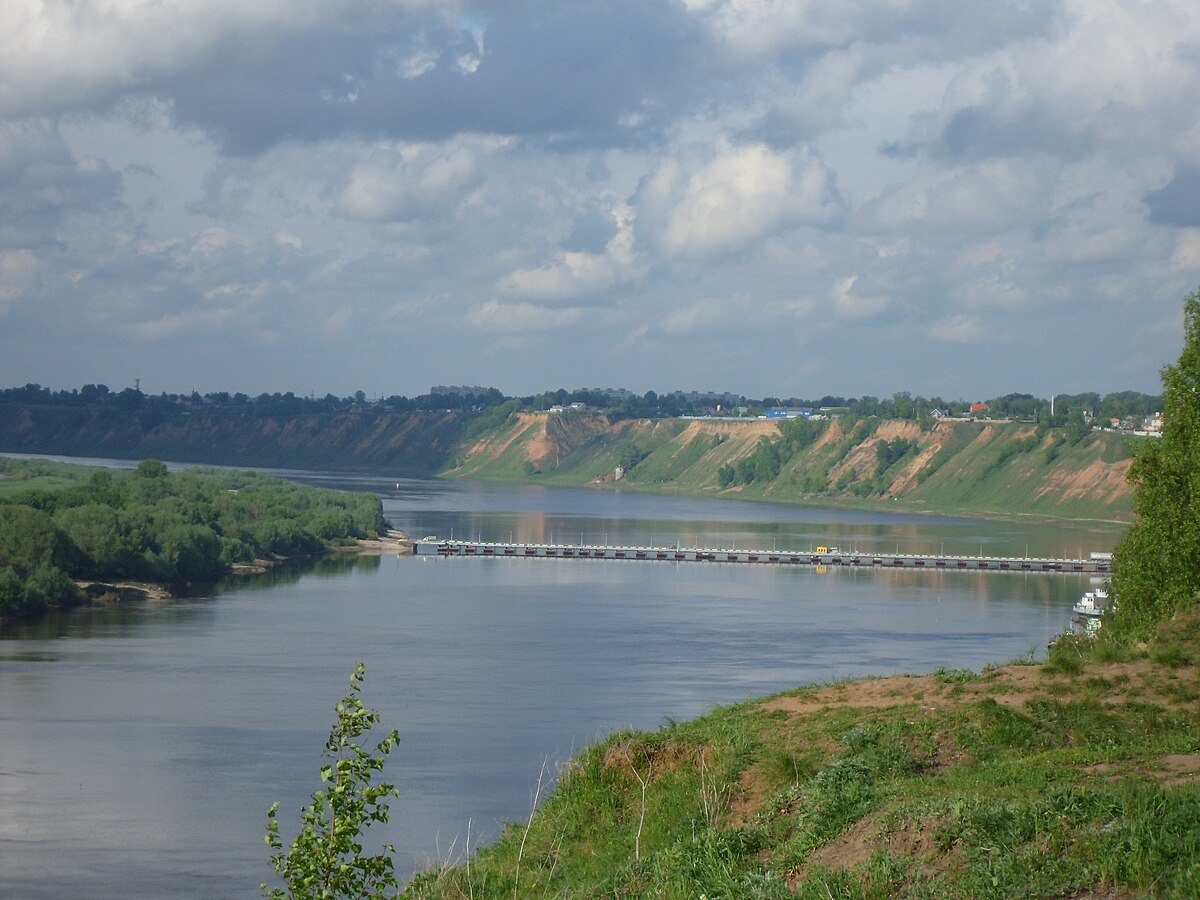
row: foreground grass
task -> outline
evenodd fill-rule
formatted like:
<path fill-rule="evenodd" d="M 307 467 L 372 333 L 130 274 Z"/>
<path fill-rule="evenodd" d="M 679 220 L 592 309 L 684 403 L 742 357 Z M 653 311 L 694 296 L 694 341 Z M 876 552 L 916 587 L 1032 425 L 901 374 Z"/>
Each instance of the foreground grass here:
<path fill-rule="evenodd" d="M 414 879 L 405 894 L 414 898 L 505 897 L 919 897 L 1200 896 L 1200 615 L 1193 611 L 1167 625 L 1153 644 L 1133 651 L 1066 640 L 1052 649 L 1048 663 L 875 679 L 807 688 L 719 710 L 694 722 L 674 723 L 654 733 L 620 733 L 590 748 L 562 770 L 556 788 L 529 823 L 510 824 L 495 845 Z"/>

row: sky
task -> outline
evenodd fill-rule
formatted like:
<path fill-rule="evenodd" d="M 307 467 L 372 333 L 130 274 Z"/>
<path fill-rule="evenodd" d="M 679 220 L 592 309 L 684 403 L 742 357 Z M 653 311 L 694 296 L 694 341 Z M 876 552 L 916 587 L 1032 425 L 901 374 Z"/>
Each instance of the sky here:
<path fill-rule="evenodd" d="M 1200 284 L 1200 11 L 1194 0 L 620 0 L 5 0 L 0 5 L 0 385 L 139 387 L 145 392 L 419 395 L 435 384 L 494 386 L 510 396 L 584 387 L 731 392 L 753 397 L 888 396 L 898 391 L 970 401 L 1009 393 L 1160 392 L 1159 371 L 1182 347 L 1182 299 Z"/>

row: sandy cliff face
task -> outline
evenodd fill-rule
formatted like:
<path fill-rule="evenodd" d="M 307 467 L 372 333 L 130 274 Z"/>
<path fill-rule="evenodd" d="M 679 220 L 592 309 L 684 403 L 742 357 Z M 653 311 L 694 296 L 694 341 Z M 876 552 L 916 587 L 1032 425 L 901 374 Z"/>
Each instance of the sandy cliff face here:
<path fill-rule="evenodd" d="M 259 416 L 197 410 L 165 420 L 135 411 L 79 407 L 19 407 L 0 410 L 0 451 L 178 460 L 235 465 L 373 471 L 388 476 L 435 474 L 580 485 L 609 483 L 618 478 L 632 488 L 815 503 L 879 503 L 947 512 L 1132 520 L 1132 489 L 1125 480 L 1129 465 L 1127 438 L 1096 432 L 1072 444 L 1061 431 L 1038 432 L 1032 425 L 959 421 L 939 423 L 924 431 L 913 421 L 841 420 L 812 427 L 804 440 L 797 440 L 797 425 L 763 420 L 676 419 L 611 421 L 599 414 L 520 413 L 468 440 L 462 438 L 470 419 L 453 412 L 401 413 L 372 406 L 322 414 Z M 753 479 L 720 480 L 721 470 L 749 466 L 773 443 L 773 466 L 757 468 Z"/>
<path fill-rule="evenodd" d="M 515 479 L 532 478 L 563 485 L 612 482 L 619 468 L 627 486 L 694 493 L 811 502 L 901 502 L 909 508 L 978 513 L 1025 514 L 1121 520 L 1131 519 L 1132 489 L 1124 480 L 1130 462 L 1118 436 L 1096 434 L 1070 445 L 1060 431 L 1038 435 L 1035 426 L 1007 423 L 943 422 L 923 431 L 916 422 L 868 420 L 829 423 L 809 446 L 781 460 L 777 476 L 720 487 L 718 471 L 753 459 L 762 441 L 785 447 L 781 423 L 762 420 L 635 420 L 612 423 L 600 415 L 527 413 L 513 416 L 506 425 L 461 448 L 449 475 Z M 888 443 L 901 455 L 894 461 L 881 460 L 880 445 Z"/>

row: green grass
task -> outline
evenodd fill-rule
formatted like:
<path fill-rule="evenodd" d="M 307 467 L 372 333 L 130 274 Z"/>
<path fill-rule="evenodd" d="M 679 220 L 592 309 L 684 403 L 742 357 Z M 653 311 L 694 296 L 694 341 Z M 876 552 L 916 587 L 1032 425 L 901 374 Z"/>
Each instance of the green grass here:
<path fill-rule="evenodd" d="M 48 491 L 86 482 L 91 476 L 94 468 L 40 459 L 17 459 L 0 456 L 0 499 L 8 499 L 29 491 Z"/>
<path fill-rule="evenodd" d="M 920 699 L 903 682 L 878 684 L 878 704 L 864 708 L 840 704 L 844 685 L 815 686 L 771 697 L 775 710 L 756 700 L 647 733 L 621 732 L 589 748 L 570 763 L 530 823 L 511 823 L 496 844 L 414 879 L 405 894 L 414 898 L 505 897 L 923 897 L 1200 896 L 1200 781 L 1168 778 L 1162 761 L 1172 755 L 1200 753 L 1200 721 L 1189 693 L 1162 693 L 1159 682 L 1184 684 L 1200 628 L 1195 614 L 1142 652 L 1117 653 L 1100 643 L 1061 641 L 1030 683 L 1029 669 L 939 670 Z"/>

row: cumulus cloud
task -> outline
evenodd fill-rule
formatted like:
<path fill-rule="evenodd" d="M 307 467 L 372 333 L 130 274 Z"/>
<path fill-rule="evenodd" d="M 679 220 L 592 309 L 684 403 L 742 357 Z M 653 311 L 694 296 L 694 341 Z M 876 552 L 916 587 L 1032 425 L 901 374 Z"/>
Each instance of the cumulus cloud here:
<path fill-rule="evenodd" d="M 1050 184 L 1047 171 L 1035 163 L 1002 159 L 986 161 L 920 175 L 888 189 L 863 209 L 865 224 L 892 232 L 900 232 L 915 226 L 961 233 L 992 233 L 1045 211 Z"/>
<path fill-rule="evenodd" d="M 943 373 L 977 381 L 968 394 L 1010 390 L 1011 354 L 987 351 L 1015 338 L 1015 311 L 1052 318 L 1054 326 L 1021 338 L 1040 382 L 1154 390 L 1173 338 L 1144 324 L 1170 321 L 1200 268 L 1200 128 L 1192 109 L 1200 84 L 1200 8 L 1186 0 L 1003 0 L 985 5 L 933 0 L 629 0 L 501 4 L 464 0 L 75 0 L 10 0 L 0 13 L 0 372 L 20 382 L 118 381 L 98 368 L 158 351 L 165 375 L 202 388 L 214 366 L 246 381 L 236 389 L 356 391 L 361 377 L 388 391 L 425 390 L 428 377 L 397 384 L 397 353 L 413 374 L 511 347 L 499 387 L 514 391 L 610 380 L 615 371 L 658 391 L 709 378 L 731 389 L 776 394 L 797 377 L 796 346 L 807 341 L 806 367 L 828 379 L 818 393 L 956 392 Z M 1055 334 L 1071 333 L 1093 350 L 1087 360 L 1065 360 Z M 755 331 L 755 354 L 725 340 L 731 323 Z M 327 368 L 291 383 L 297 360 L 330 360 Z M 929 337 L 916 363 L 897 335 Z M 64 358 L 54 342 L 98 349 Z M 974 343 L 974 366 L 964 375 L 963 345 Z"/>
<path fill-rule="evenodd" d="M 731 328 L 788 328 L 799 321 L 809 331 L 820 323 L 821 303 L 814 297 L 793 297 L 767 300 L 757 299 L 749 292 L 740 292 L 728 297 L 708 297 L 680 304 L 662 316 L 658 328 L 665 334 L 675 336 L 705 333 L 728 335 Z"/>
<path fill-rule="evenodd" d="M 958 54 L 1044 32 L 1055 19 L 1059 3 L 1051 2 L 1036 7 L 1018 2 L 966 5 L 946 0 L 784 0 L 683 0 L 684 6 L 710 29 L 719 42 L 732 52 L 752 62 L 791 51 L 817 51 L 860 43 L 907 45 L 920 40 L 926 53 Z"/>
<path fill-rule="evenodd" d="M 557 308 L 526 302 L 504 302 L 492 300 L 484 303 L 471 312 L 470 321 L 479 329 L 507 332 L 536 332 L 556 330 L 580 323 L 587 310 L 581 307 Z"/>
<path fill-rule="evenodd" d="M 955 314 L 944 320 L 936 321 L 928 333 L 933 339 L 944 342 L 961 343 L 974 343 L 980 341 L 984 336 L 984 330 L 980 322 L 976 317 L 965 314 Z"/>
<path fill-rule="evenodd" d="M 578 251 L 562 251 L 554 263 L 538 268 L 516 270 L 501 280 L 499 287 L 503 292 L 542 300 L 556 300 L 592 294 L 642 274 L 646 268 L 638 260 L 634 247 L 633 210 L 628 204 L 620 204 L 613 210 L 612 218 L 616 226 L 616 233 L 607 243 L 603 253 L 591 253 Z"/>
<path fill-rule="evenodd" d="M 697 257 L 735 252 L 783 227 L 803 224 L 826 225 L 836 220 L 843 208 L 831 172 L 811 150 L 775 151 L 763 143 L 737 144 L 721 139 L 708 157 L 685 164 L 671 158 L 661 163 L 640 191 L 639 203 L 646 209 L 649 221 L 659 223 L 658 242 L 672 256 Z"/>
<path fill-rule="evenodd" d="M 741 317 L 750 307 L 750 298 L 745 295 L 729 298 L 706 298 L 675 310 L 663 317 L 660 328 L 667 334 L 678 335 L 725 326 L 730 322 Z"/>
<path fill-rule="evenodd" d="M 37 265 L 36 257 L 30 250 L 25 249 L 14 251 L 0 251 L 0 315 L 5 314 L 12 305 L 24 292 L 33 278 Z"/>
<path fill-rule="evenodd" d="M 336 209 L 341 216 L 364 222 L 399 221 L 448 213 L 478 180 L 478 155 L 492 153 L 502 142 L 456 139 L 442 143 L 389 143 L 374 148 L 368 159 L 355 167 L 338 198 Z"/>
<path fill-rule="evenodd" d="M 83 101 L 153 84 L 153 80 L 203 58 L 222 42 L 240 42 L 262 46 L 284 35 L 341 25 L 362 9 L 354 0 L 256 0 L 252 4 L 234 0 L 107 0 L 12 0 L 0 5 L 0 115 L 23 114 L 31 109 L 63 108 Z M 444 6 L 449 13 L 459 4 L 434 0 L 385 0 L 379 10 L 392 14 Z"/>
<path fill-rule="evenodd" d="M 1144 197 L 1145 202 L 1150 211 L 1150 220 L 1156 223 L 1190 228 L 1200 226 L 1200 166 L 1185 164 L 1175 171 L 1170 181 L 1161 188 L 1146 193 Z"/>
<path fill-rule="evenodd" d="M 0 120 L 0 244 L 31 243 L 46 239 L 66 215 L 109 211 L 114 207 L 121 185 L 121 177 L 102 162 L 93 158 L 77 159 L 68 147 L 55 123 L 48 118 Z"/>
<path fill-rule="evenodd" d="M 866 295 L 855 292 L 855 287 L 859 279 L 859 275 L 855 274 L 838 280 L 831 289 L 830 296 L 836 315 L 844 319 L 859 320 L 873 318 L 886 310 L 890 303 L 885 295 Z"/>
<path fill-rule="evenodd" d="M 1036 152 L 1069 159 L 1085 158 L 1098 141 L 1109 142 L 1116 153 L 1170 146 L 1182 149 L 1177 123 L 1187 116 L 1188 98 L 1181 96 L 1177 86 L 1197 78 L 1196 44 L 1200 37 L 1200 14 L 1194 4 L 1173 0 L 1148 7 L 1119 0 L 1066 0 L 1062 14 L 1054 17 L 1056 29 L 1039 40 L 1008 43 L 965 62 L 947 91 L 941 108 L 926 123 L 928 129 L 923 141 L 930 151 L 957 157 L 977 157 Z"/>

